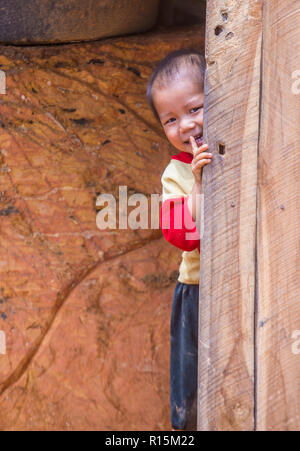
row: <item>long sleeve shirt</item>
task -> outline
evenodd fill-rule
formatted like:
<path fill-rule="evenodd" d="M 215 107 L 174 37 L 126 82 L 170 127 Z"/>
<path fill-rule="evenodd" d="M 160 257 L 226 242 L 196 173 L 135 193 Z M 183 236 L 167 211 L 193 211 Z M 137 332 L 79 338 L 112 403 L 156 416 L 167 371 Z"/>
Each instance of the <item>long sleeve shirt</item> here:
<path fill-rule="evenodd" d="M 167 241 L 183 251 L 182 256 L 182 260 L 179 269 L 179 275 L 178 280 L 183 283 L 190 284 L 199 284 L 200 258 L 200 236 L 190 212 L 187 201 L 187 197 L 191 193 L 194 182 L 194 177 L 190 166 L 193 156 L 186 152 L 181 152 L 177 155 L 174 155 L 165 170 L 161 178 L 162 186 L 162 203 L 160 219 L 161 227 L 163 234 Z"/>

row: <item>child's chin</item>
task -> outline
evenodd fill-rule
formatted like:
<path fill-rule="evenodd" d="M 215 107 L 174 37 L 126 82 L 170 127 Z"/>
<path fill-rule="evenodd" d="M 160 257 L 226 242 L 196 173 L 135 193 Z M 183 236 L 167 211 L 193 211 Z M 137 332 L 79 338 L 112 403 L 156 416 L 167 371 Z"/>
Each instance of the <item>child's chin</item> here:
<path fill-rule="evenodd" d="M 185 150 L 184 151 L 193 155 L 193 151 L 191 145 L 185 145 L 183 149 L 181 150 Z"/>

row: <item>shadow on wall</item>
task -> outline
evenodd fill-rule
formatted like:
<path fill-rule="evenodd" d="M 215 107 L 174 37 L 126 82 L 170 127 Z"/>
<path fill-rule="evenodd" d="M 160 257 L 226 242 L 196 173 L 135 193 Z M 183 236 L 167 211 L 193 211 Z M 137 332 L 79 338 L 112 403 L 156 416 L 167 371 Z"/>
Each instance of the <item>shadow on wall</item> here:
<path fill-rule="evenodd" d="M 160 4 L 160 8 L 158 20 L 158 26 L 180 26 L 189 25 L 204 24 L 206 16 L 206 0 L 162 0 Z"/>
<path fill-rule="evenodd" d="M 108 37 L 140 33 L 150 30 L 156 25 L 164 27 L 203 24 L 205 24 L 206 0 L 92 0 L 85 2 L 78 0 L 62 0 L 58 1 L 48 0 L 1 0 L 0 29 L 0 43 L 14 44 L 19 45 L 47 44 L 97 40 Z"/>
<path fill-rule="evenodd" d="M 79 0 L 25 0 L 1 0 L 0 31 L 0 43 L 13 43 L 19 45 L 60 43 L 96 40 L 107 37 L 124 35 L 143 32 L 152 28 L 156 22 L 160 0 L 90 0 L 86 3 Z"/>

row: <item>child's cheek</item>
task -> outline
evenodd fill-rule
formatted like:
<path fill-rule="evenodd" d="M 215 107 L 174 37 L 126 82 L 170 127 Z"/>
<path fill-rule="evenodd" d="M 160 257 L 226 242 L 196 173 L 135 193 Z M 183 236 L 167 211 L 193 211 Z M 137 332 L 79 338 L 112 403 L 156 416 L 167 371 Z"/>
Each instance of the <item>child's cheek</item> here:
<path fill-rule="evenodd" d="M 171 127 L 169 127 L 168 132 L 168 136 L 173 139 L 176 138 L 177 134 L 177 130 L 175 126 Z"/>
<path fill-rule="evenodd" d="M 169 129 L 171 128 L 165 128 L 165 133 L 167 137 L 169 140 L 173 140 L 174 139 L 173 136 L 172 130 Z"/>
<path fill-rule="evenodd" d="M 199 120 L 199 121 L 203 121 L 203 111 L 202 109 L 198 116 Z"/>

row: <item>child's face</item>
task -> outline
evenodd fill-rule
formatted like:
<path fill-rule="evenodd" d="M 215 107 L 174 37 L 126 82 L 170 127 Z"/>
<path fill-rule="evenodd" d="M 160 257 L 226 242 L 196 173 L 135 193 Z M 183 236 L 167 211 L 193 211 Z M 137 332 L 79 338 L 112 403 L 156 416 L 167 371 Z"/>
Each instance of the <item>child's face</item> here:
<path fill-rule="evenodd" d="M 157 88 L 153 90 L 153 102 L 167 137 L 171 144 L 180 151 L 184 151 L 193 154 L 192 147 L 190 143 L 190 136 L 193 136 L 196 140 L 198 147 L 202 145 L 203 141 L 203 107 L 204 97 L 203 88 L 186 70 L 181 72 L 176 80 L 170 83 L 169 87 L 163 88 Z"/>

